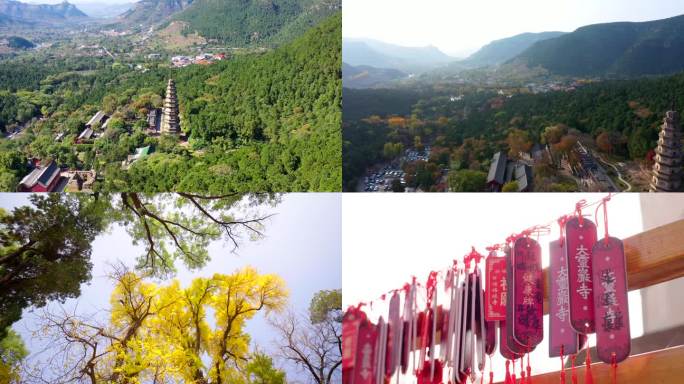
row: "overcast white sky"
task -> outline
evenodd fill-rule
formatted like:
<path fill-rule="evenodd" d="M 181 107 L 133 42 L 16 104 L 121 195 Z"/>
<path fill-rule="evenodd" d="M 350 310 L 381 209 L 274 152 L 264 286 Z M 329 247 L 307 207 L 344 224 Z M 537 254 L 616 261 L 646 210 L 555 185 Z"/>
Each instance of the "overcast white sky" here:
<path fill-rule="evenodd" d="M 659 19 L 684 14 L 684 1 L 676 0 L 514 0 L 343 0 L 343 37 L 370 38 L 405 46 L 417 46 L 434 45 L 446 53 L 456 56 L 466 56 L 491 41 L 526 32 L 559 31 L 572 31 L 584 25 L 617 21 L 642 21 Z"/>
<path fill-rule="evenodd" d="M 445 194 L 345 194 L 342 200 L 342 273 L 344 306 L 375 300 L 375 320 L 385 306 L 377 299 L 385 292 L 401 287 L 414 276 L 423 283 L 431 270 L 446 270 L 455 258 L 462 264 L 462 256 L 469 252 L 472 245 L 484 254 L 486 246 L 502 242 L 508 236 L 535 225 L 553 222 L 562 215 L 572 212 L 576 202 L 582 199 L 592 202 L 600 199 L 606 194 L 556 193 L 506 194 L 465 193 Z M 624 238 L 643 231 L 639 194 L 622 193 L 613 197 L 608 206 L 610 236 Z M 534 374 L 558 370 L 559 360 L 548 358 L 548 337 L 531 354 Z M 629 293 L 631 337 L 639 337 L 643 332 L 641 297 L 638 290 Z M 558 225 L 553 225 L 552 235 L 540 237 L 543 266 L 548 266 L 548 241 L 558 238 Z M 498 352 L 494 355 L 495 381 L 503 381 L 504 360 Z M 599 213 L 599 238 L 603 237 L 603 216 Z M 584 211 L 593 219 L 595 206 Z M 548 335 L 548 314 L 545 318 L 545 335 Z M 589 345 L 594 345 L 595 336 L 591 335 Z M 682 199 L 672 201 L 681 206 Z M 656 197 L 669 198 L 666 193 Z"/>

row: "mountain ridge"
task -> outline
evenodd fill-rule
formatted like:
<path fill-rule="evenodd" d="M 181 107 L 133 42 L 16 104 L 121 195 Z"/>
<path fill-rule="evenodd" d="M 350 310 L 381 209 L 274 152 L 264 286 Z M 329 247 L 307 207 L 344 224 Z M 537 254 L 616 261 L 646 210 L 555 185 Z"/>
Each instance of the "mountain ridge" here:
<path fill-rule="evenodd" d="M 681 59 L 684 55 L 684 14 L 670 18 L 641 22 L 619 22 L 596 24 L 581 27 L 572 32 L 553 39 L 537 42 L 512 60 L 524 63 L 531 67 L 542 67 L 554 74 L 576 76 L 635 76 L 669 74 L 684 70 L 684 63 Z"/>
<path fill-rule="evenodd" d="M 43 24 L 73 22 L 83 21 L 89 17 L 75 6 L 67 1 L 57 4 L 31 4 L 13 0 L 0 0 L 0 23 L 7 24 Z"/>

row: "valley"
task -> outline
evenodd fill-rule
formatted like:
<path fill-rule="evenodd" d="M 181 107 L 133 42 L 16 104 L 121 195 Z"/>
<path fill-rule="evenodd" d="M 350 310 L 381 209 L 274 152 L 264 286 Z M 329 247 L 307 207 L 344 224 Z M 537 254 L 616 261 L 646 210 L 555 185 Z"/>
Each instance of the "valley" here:
<path fill-rule="evenodd" d="M 39 189 L 81 191 L 167 191 L 176 190 L 227 193 L 236 191 L 339 190 L 341 185 L 339 124 L 341 119 L 340 28 L 339 2 L 327 0 L 272 1 L 271 5 L 237 11 L 237 2 L 145 0 L 117 18 L 97 19 L 84 16 L 71 17 L 52 5 L 45 8 L 57 14 L 46 22 L 36 22 L 32 5 L 0 19 L 0 185 L 0 190 Z M 161 129 L 162 117 L 169 114 L 167 82 L 171 79 L 175 82 L 178 131 L 169 133 Z M 65 182 L 46 185 L 31 184 L 33 176 L 54 174 Z M 24 46 L 9 45 L 17 36 L 31 44 Z M 14 10 L 22 5 L 9 0 Z M 249 23 L 230 23 L 231 18 Z"/>
<path fill-rule="evenodd" d="M 659 133 L 663 128 L 666 112 L 684 108 L 684 64 L 682 60 L 684 15 L 650 22 L 598 24 L 582 27 L 572 32 L 527 33 L 491 42 L 465 59 L 453 59 L 446 63 L 433 61 L 430 68 L 413 73 L 401 72 L 402 66 L 385 57 L 386 68 L 371 67 L 378 55 L 355 50 L 351 56 L 355 64 L 349 64 L 345 50 L 344 100 L 343 123 L 344 189 L 350 191 L 482 192 L 517 191 L 547 192 L 552 191 L 647 191 L 652 188 L 654 164 L 658 161 Z M 430 147 L 425 159 L 412 160 L 405 155 L 414 151 L 421 152 Z M 368 181 L 383 179 L 376 191 L 374 183 Z M 681 146 L 679 142 L 667 145 Z"/>

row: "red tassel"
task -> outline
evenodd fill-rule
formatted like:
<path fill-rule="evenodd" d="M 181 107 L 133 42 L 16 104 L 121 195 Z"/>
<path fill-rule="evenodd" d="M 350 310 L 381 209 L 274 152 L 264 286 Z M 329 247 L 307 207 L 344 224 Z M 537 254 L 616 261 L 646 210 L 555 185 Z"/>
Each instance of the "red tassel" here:
<path fill-rule="evenodd" d="M 527 374 L 527 384 L 532 384 L 531 373 L 530 354 L 529 350 L 528 349 L 527 360 L 527 368 L 526 366 Z"/>
<path fill-rule="evenodd" d="M 588 384 L 593 384 L 593 378 L 591 370 L 591 364 L 590 351 L 587 347 L 586 352 L 586 374 L 585 383 Z"/>
<path fill-rule="evenodd" d="M 515 360 L 514 358 L 512 365 L 512 372 L 511 376 L 512 384 L 516 384 L 516 373 L 515 368 L 516 370 L 515 364 Z"/>
<path fill-rule="evenodd" d="M 520 365 L 521 377 L 520 384 L 525 384 L 526 381 L 525 380 L 526 377 L 523 365 L 524 361 L 524 357 L 521 357 L 520 361 Z"/>
<path fill-rule="evenodd" d="M 613 384 L 617 384 L 617 366 L 615 353 L 613 353 L 612 356 L 612 365 L 611 363 L 612 369 L 612 382 Z"/>
<path fill-rule="evenodd" d="M 563 345 L 561 345 L 560 352 L 561 367 L 560 374 L 560 384 L 565 384 L 566 382 L 565 372 L 564 365 L 564 355 L 563 357 L 564 350 Z"/>
<path fill-rule="evenodd" d="M 573 355 L 571 358 L 572 365 L 571 366 L 571 374 L 572 384 L 578 384 L 578 380 L 575 367 L 576 355 Z"/>
<path fill-rule="evenodd" d="M 489 357 L 490 366 L 489 379 L 489 384 L 493 384 L 493 378 L 494 376 L 493 371 L 493 367 L 491 359 L 491 354 Z"/>
<path fill-rule="evenodd" d="M 510 365 L 510 361 L 508 360 L 507 359 L 505 364 L 506 366 L 506 372 L 504 384 L 512 384 L 511 381 L 511 377 L 509 369 Z"/>

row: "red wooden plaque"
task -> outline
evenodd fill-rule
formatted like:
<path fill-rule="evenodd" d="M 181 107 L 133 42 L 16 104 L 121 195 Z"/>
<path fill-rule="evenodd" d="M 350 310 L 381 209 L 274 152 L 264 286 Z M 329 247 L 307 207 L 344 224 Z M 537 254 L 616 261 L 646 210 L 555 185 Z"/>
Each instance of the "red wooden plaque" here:
<path fill-rule="evenodd" d="M 578 353 L 578 335 L 570 325 L 568 273 L 566 254 L 564 247 L 565 243 L 561 247 L 561 242 L 558 240 L 550 242 L 549 291 L 549 357 L 557 357 L 561 356 L 561 346 L 565 356 Z"/>
<path fill-rule="evenodd" d="M 485 278 L 486 282 L 485 311 L 485 319 L 488 321 L 498 321 L 506 319 L 506 297 L 507 293 L 506 270 L 506 257 L 500 257 L 488 256 L 485 261 Z"/>
<path fill-rule="evenodd" d="M 377 329 L 377 340 L 376 345 L 374 370 L 375 374 L 375 384 L 384 384 L 385 372 L 384 368 L 386 363 L 386 356 L 387 349 L 386 349 L 388 337 L 388 325 L 381 315 L 378 320 Z"/>
<path fill-rule="evenodd" d="M 592 248 L 596 242 L 597 237 L 595 224 L 590 220 L 573 217 L 567 221 L 565 227 L 567 247 L 566 252 L 568 264 L 571 326 L 579 333 L 589 334 L 594 332 L 595 328 L 594 317 L 592 267 Z"/>
<path fill-rule="evenodd" d="M 363 312 L 355 308 L 350 308 L 345 314 L 343 320 L 342 354 L 343 379 L 343 383 L 351 383 L 353 380 L 353 374 L 355 362 L 358 340 L 358 335 L 359 327 L 362 321 L 365 321 L 366 317 Z"/>
<path fill-rule="evenodd" d="M 526 351 L 531 350 L 543 340 L 543 295 L 541 253 L 541 249 L 537 241 L 528 237 L 521 237 L 515 241 L 512 254 L 514 275 L 512 291 L 512 298 L 514 302 L 513 311 L 513 336 L 520 345 L 524 346 Z"/>
<path fill-rule="evenodd" d="M 622 240 L 612 237 L 598 241 L 593 248 L 593 275 L 595 292 L 594 293 L 594 308 L 596 319 L 597 354 L 602 361 L 608 364 L 612 363 L 614 358 L 616 364 L 629 357 L 631 344 L 625 259 Z"/>
<path fill-rule="evenodd" d="M 521 357 L 523 354 L 518 354 L 512 351 L 508 346 L 508 342 L 511 338 L 508 336 L 507 327 L 506 321 L 501 321 L 499 326 L 500 336 L 499 338 L 500 342 L 500 346 L 499 350 L 501 355 L 508 360 L 513 360 Z"/>
<path fill-rule="evenodd" d="M 403 328 L 400 313 L 400 296 L 396 291 L 390 300 L 388 321 L 389 325 L 388 332 L 388 340 L 386 366 L 386 375 L 391 376 L 395 373 L 401 361 L 401 348 L 402 332 Z"/>
<path fill-rule="evenodd" d="M 497 323 L 493 322 L 485 321 L 485 353 L 488 355 L 492 355 L 496 349 L 496 335 Z"/>
<path fill-rule="evenodd" d="M 506 265 L 507 276 L 506 280 L 511 283 L 508 286 L 508 295 L 510 295 L 506 302 L 506 320 L 501 322 L 502 326 L 505 326 L 506 346 L 510 351 L 516 354 L 521 355 L 527 352 L 527 347 L 518 342 L 513 335 L 515 319 L 514 308 L 514 276 L 513 251 L 511 248 L 506 257 L 507 260 Z M 502 348 L 504 344 L 502 340 L 501 344 Z"/>
<path fill-rule="evenodd" d="M 376 346 L 378 335 L 377 327 L 368 321 L 363 321 L 359 327 L 356 360 L 354 371 L 354 384 L 372 384 L 375 378 L 374 371 Z"/>

